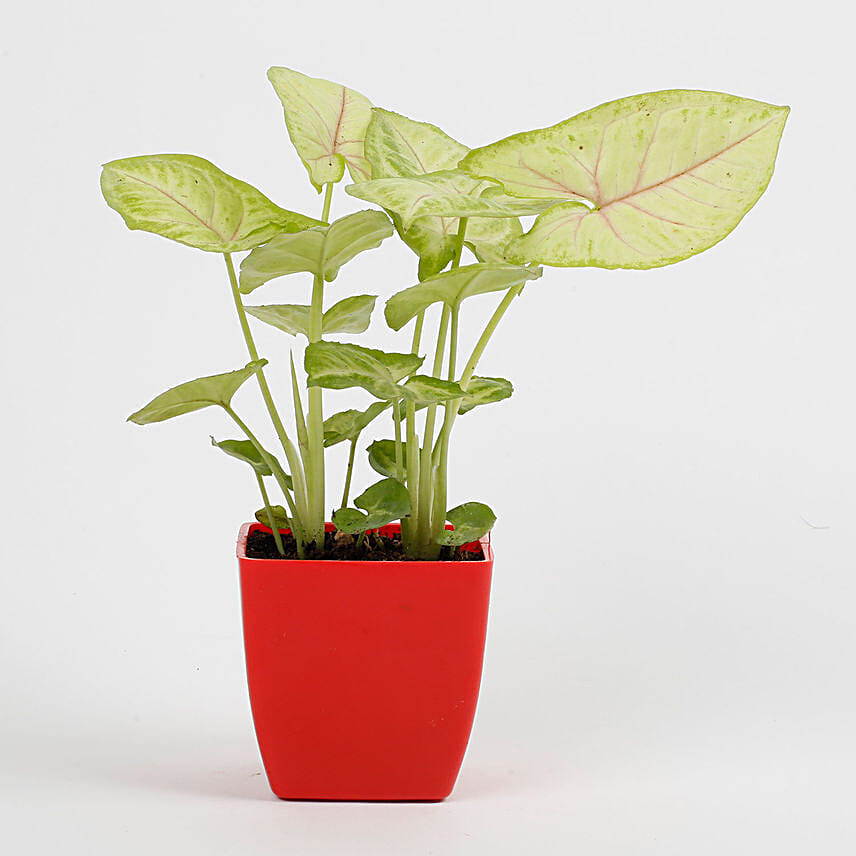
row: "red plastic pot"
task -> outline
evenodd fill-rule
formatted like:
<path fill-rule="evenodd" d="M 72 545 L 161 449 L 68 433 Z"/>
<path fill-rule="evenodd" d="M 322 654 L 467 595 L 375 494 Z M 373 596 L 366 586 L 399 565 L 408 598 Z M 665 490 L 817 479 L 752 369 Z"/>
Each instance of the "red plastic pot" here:
<path fill-rule="evenodd" d="M 458 562 L 421 561 L 393 562 L 256 559 L 246 557 L 246 537 L 260 524 L 244 524 L 238 543 L 247 674 L 256 734 L 271 790 L 282 799 L 440 801 L 452 793 L 471 731 L 481 677 L 493 558 L 488 538 L 482 540 L 485 560 Z M 399 531 L 396 525 L 380 530 L 385 534 Z"/>

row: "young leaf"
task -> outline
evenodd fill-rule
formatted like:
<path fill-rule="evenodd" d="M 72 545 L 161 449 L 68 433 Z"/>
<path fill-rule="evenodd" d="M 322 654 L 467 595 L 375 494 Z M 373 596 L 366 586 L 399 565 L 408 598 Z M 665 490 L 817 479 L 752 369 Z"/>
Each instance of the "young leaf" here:
<path fill-rule="evenodd" d="M 393 228 L 388 217 L 380 211 L 364 210 L 341 218 L 328 226 L 319 225 L 298 234 L 279 235 L 268 243 L 256 249 L 241 262 L 241 293 L 248 294 L 271 279 L 299 272 L 307 272 L 323 276 L 326 281 L 333 282 L 341 267 L 361 252 L 379 247 L 383 240 L 392 234 Z"/>
<path fill-rule="evenodd" d="M 312 184 L 319 192 L 324 184 L 339 181 L 343 176 L 346 163 L 353 180 L 357 181 L 370 177 L 370 167 L 364 155 L 365 133 L 371 117 L 371 105 L 368 99 L 356 91 L 328 81 L 309 77 L 287 68 L 273 67 L 268 70 L 268 77 L 283 105 L 286 123 L 290 138 L 307 170 Z"/>
<path fill-rule="evenodd" d="M 309 385 L 335 389 L 362 387 L 380 399 L 387 400 L 397 399 L 404 395 L 403 388 L 398 386 L 398 381 L 419 368 L 425 358 L 410 354 L 387 353 L 350 344 L 334 342 L 315 342 L 306 347 L 304 363 Z"/>
<path fill-rule="evenodd" d="M 361 333 L 368 329 L 377 297 L 373 295 L 359 295 L 346 298 L 337 303 L 323 314 L 323 333 Z"/>
<path fill-rule="evenodd" d="M 456 527 L 452 531 L 444 530 L 436 537 L 435 542 L 442 545 L 457 547 L 474 542 L 484 536 L 493 526 L 497 517 L 487 505 L 477 502 L 467 502 L 447 512 L 446 519 Z"/>
<path fill-rule="evenodd" d="M 443 402 L 462 397 L 464 393 L 463 389 L 456 383 L 429 376 L 415 375 L 404 384 L 404 391 L 407 398 L 411 400 L 419 407 Z"/>
<path fill-rule="evenodd" d="M 291 524 L 286 509 L 281 505 L 276 505 L 269 507 L 273 513 L 274 522 L 278 530 L 290 528 Z M 255 512 L 254 516 L 257 521 L 270 529 L 270 522 L 268 516 L 268 509 L 264 507 Z"/>
<path fill-rule="evenodd" d="M 789 109 L 720 93 L 686 90 L 670 90 L 625 98 L 605 104 L 546 129 L 517 134 L 467 154 L 459 166 L 473 176 L 501 181 L 507 193 L 523 197 L 565 197 L 568 201 L 541 214 L 530 232 L 508 246 L 507 258 L 518 263 L 536 261 L 552 265 L 647 269 L 676 262 L 709 248 L 727 236 L 760 197 L 772 176 L 778 145 Z"/>
<path fill-rule="evenodd" d="M 500 378 L 493 378 L 473 376 L 468 384 L 466 392 L 459 405 L 458 414 L 463 414 L 479 406 L 499 401 L 510 397 L 513 392 L 513 387 L 510 381 Z"/>
<path fill-rule="evenodd" d="M 367 524 L 367 516 L 358 510 L 350 508 L 342 508 L 333 512 L 332 518 L 332 522 L 337 530 L 346 534 L 358 534 L 365 531 L 369 528 Z"/>
<path fill-rule="evenodd" d="M 250 465 L 261 476 L 270 476 L 273 472 L 261 456 L 255 446 L 248 440 L 229 440 L 217 441 L 211 436 L 212 445 L 219 448 L 227 454 Z"/>
<path fill-rule="evenodd" d="M 163 421 L 170 418 L 215 405 L 227 407 L 238 388 L 268 362 L 264 359 L 249 362 L 243 369 L 188 381 L 168 390 L 155 398 L 145 406 L 128 417 L 128 421 L 141 425 Z"/>
<path fill-rule="evenodd" d="M 121 214 L 129 228 L 149 231 L 202 250 L 214 252 L 227 252 L 247 250 L 265 242 L 281 232 L 296 232 L 318 224 L 317 220 L 280 208 L 252 186 L 227 174 L 203 158 L 181 154 L 163 154 L 115 160 L 104 165 L 101 178 L 101 188 L 107 204 Z"/>
<path fill-rule="evenodd" d="M 397 478 L 397 472 L 394 440 L 376 440 L 367 448 L 369 464 L 377 473 L 390 478 Z M 406 442 L 402 442 L 402 461 L 406 461 Z"/>
<path fill-rule="evenodd" d="M 444 170 L 424 175 L 393 178 L 378 178 L 358 184 L 348 185 L 345 189 L 348 194 L 376 204 L 395 213 L 400 219 L 405 232 L 421 217 L 478 217 L 507 218 L 539 213 L 564 199 L 523 199 L 505 195 L 495 183 L 476 179 L 459 170 Z"/>
<path fill-rule="evenodd" d="M 328 447 L 344 441 L 351 441 L 357 438 L 362 431 L 378 416 L 389 407 L 389 401 L 374 402 L 365 411 L 361 411 L 353 409 L 340 412 L 329 417 L 323 422 L 324 434 L 324 446 Z"/>
<path fill-rule="evenodd" d="M 287 305 L 274 305 L 246 306 L 245 310 L 248 314 L 289 334 L 295 336 L 301 334 L 308 338 L 310 321 L 310 307 L 306 305 Z"/>
<path fill-rule="evenodd" d="M 398 330 L 421 311 L 436 302 L 443 302 L 453 308 L 468 297 L 480 294 L 505 290 L 526 281 L 540 278 L 542 269 L 491 263 L 481 263 L 461 267 L 440 274 L 402 291 L 390 298 L 385 307 L 385 317 L 391 329 Z"/>
<path fill-rule="evenodd" d="M 332 521 L 337 529 L 348 534 L 353 534 L 380 527 L 407 516 L 410 512 L 410 498 L 406 487 L 393 478 L 387 478 L 371 486 L 361 495 L 353 501 L 356 506 L 367 513 L 362 514 L 357 510 L 345 508 L 334 512 Z"/>

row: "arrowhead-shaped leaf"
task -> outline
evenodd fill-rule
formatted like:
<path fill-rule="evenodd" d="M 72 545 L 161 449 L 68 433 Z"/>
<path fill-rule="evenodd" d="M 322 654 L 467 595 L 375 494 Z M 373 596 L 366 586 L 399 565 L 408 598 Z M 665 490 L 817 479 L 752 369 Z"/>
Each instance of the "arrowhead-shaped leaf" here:
<path fill-rule="evenodd" d="M 469 153 L 459 166 L 475 177 L 497 179 L 509 194 L 528 197 L 565 196 L 569 201 L 540 215 L 531 231 L 508 246 L 507 259 L 519 262 L 536 261 L 552 265 L 647 269 L 679 261 L 713 246 L 732 230 L 762 194 L 772 175 L 778 144 L 790 109 L 714 92 L 673 90 L 625 98 L 600 106 L 546 129 L 519 134 Z"/>
<path fill-rule="evenodd" d="M 272 476 L 272 471 L 253 444 L 248 440 L 227 440 L 217 441 L 211 436 L 211 443 L 227 454 L 250 465 L 261 476 Z"/>
<path fill-rule="evenodd" d="M 282 232 L 295 232 L 319 224 L 317 220 L 280 208 L 252 186 L 227 174 L 203 158 L 181 154 L 164 154 L 126 158 L 104 164 L 101 179 L 101 188 L 108 205 L 120 213 L 129 228 L 149 231 L 202 250 L 216 252 L 242 251 L 256 247 Z"/>
<path fill-rule="evenodd" d="M 424 358 L 411 354 L 384 353 L 378 350 L 363 348 L 352 344 L 333 342 L 315 342 L 306 347 L 304 363 L 309 385 L 335 389 L 362 387 L 380 399 L 389 400 L 400 398 L 405 394 L 397 382 L 420 367 Z"/>
<path fill-rule="evenodd" d="M 430 278 L 391 297 L 385 307 L 385 317 L 389 326 L 396 331 L 402 328 L 410 319 L 435 302 L 443 302 L 453 308 L 469 297 L 480 294 L 505 290 L 526 281 L 540 278 L 542 269 L 493 263 L 480 263 L 457 268 Z"/>
<path fill-rule="evenodd" d="M 361 333 L 368 329 L 377 297 L 373 295 L 359 295 L 346 298 L 340 301 L 323 314 L 323 333 Z"/>
<path fill-rule="evenodd" d="M 267 74 L 284 108 L 286 125 L 291 139 L 308 172 L 312 183 L 319 192 L 324 184 L 339 181 L 343 176 L 346 163 L 354 181 L 358 181 L 370 177 L 370 168 L 364 154 L 365 133 L 371 118 L 371 104 L 365 96 L 341 85 L 321 79 L 312 78 L 287 68 L 271 67 Z"/>
<path fill-rule="evenodd" d="M 499 401 L 510 397 L 513 392 L 513 387 L 510 381 L 500 378 L 493 378 L 473 376 L 467 386 L 466 392 L 459 406 L 458 414 L 463 414 L 479 406 Z"/>
<path fill-rule="evenodd" d="M 439 403 L 462 397 L 464 393 L 463 389 L 456 383 L 429 376 L 415 375 L 406 382 L 403 387 L 407 398 L 414 402 L 418 407 Z"/>
<path fill-rule="evenodd" d="M 170 418 L 215 405 L 227 407 L 237 389 L 267 363 L 267 360 L 261 359 L 248 363 L 243 369 L 188 381 L 168 390 L 155 398 L 145 406 L 128 417 L 128 421 L 142 425 L 163 421 Z"/>
<path fill-rule="evenodd" d="M 268 243 L 256 249 L 241 262 L 241 293 L 247 294 L 272 279 L 299 272 L 307 272 L 323 276 L 326 281 L 333 282 L 342 266 L 363 251 L 379 247 L 383 240 L 393 234 L 393 225 L 383 212 L 366 210 L 343 217 L 331 224 L 317 226 L 297 234 L 279 235 Z"/>
<path fill-rule="evenodd" d="M 359 435 L 372 421 L 389 407 L 389 401 L 374 402 L 365 411 L 361 411 L 353 409 L 340 412 L 329 417 L 323 422 L 324 434 L 324 447 L 332 446 L 341 442 L 355 440 Z"/>
<path fill-rule="evenodd" d="M 380 527 L 407 516 L 410 512 L 410 501 L 407 489 L 395 479 L 388 478 L 374 484 L 353 501 L 356 506 L 366 512 L 364 516 L 353 509 L 344 509 L 334 512 L 333 522 L 337 529 L 349 534 L 353 534 Z"/>
<path fill-rule="evenodd" d="M 456 547 L 474 542 L 485 535 L 493 526 L 497 517 L 487 505 L 477 502 L 467 502 L 447 512 L 446 518 L 455 527 L 453 531 L 445 530 L 439 534 L 435 540 L 438 544 Z"/>
<path fill-rule="evenodd" d="M 274 523 L 277 529 L 280 530 L 289 528 L 291 524 L 286 509 L 280 505 L 275 505 L 270 507 L 274 519 Z M 270 529 L 270 523 L 268 515 L 268 509 L 264 507 L 255 512 L 254 516 L 257 521 Z"/>
<path fill-rule="evenodd" d="M 367 448 L 369 464 L 376 472 L 390 478 L 397 478 L 397 472 L 394 440 L 376 440 Z M 402 442 L 402 461 L 406 461 L 406 442 Z"/>
<path fill-rule="evenodd" d="M 561 200 L 523 199 L 505 195 L 497 184 L 473 178 L 460 170 L 444 170 L 420 176 L 379 178 L 345 187 L 346 192 L 353 196 L 376 204 L 397 214 L 405 231 L 419 219 L 425 217 L 478 217 L 506 218 L 540 213 Z"/>

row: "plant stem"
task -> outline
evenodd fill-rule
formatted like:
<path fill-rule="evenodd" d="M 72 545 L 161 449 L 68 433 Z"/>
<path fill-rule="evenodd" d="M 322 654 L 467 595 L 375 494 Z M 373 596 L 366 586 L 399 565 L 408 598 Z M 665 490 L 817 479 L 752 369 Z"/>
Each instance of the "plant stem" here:
<path fill-rule="evenodd" d="M 411 512 L 407 527 L 402 529 L 402 537 L 409 543 L 413 534 L 413 525 L 419 518 L 419 455 L 418 442 L 416 434 L 416 414 L 415 405 L 409 398 L 406 402 L 406 466 L 407 486 L 410 498 Z"/>
<path fill-rule="evenodd" d="M 291 372 L 293 405 L 299 447 L 305 470 L 308 465 L 308 438 L 299 388 L 292 354 L 290 354 L 290 364 Z"/>
<path fill-rule="evenodd" d="M 266 406 L 286 456 L 294 484 L 294 503 L 290 501 L 290 494 L 285 494 L 291 508 L 293 504 L 297 507 L 292 509 L 294 533 L 299 542 L 303 536 L 303 521 L 306 517 L 307 507 L 307 496 L 302 464 L 298 453 L 287 434 L 274 403 L 263 369 L 255 373 Z M 250 358 L 254 361 L 259 359 L 239 290 L 236 276 L 230 253 L 224 253 L 225 260 L 234 301 L 240 324 Z"/>
<path fill-rule="evenodd" d="M 258 484 L 263 500 L 264 505 L 269 522 L 279 555 L 284 557 L 285 553 L 278 527 L 276 524 L 269 498 L 264 483 L 262 476 L 257 472 L 255 472 Z"/>
<path fill-rule="evenodd" d="M 355 455 L 357 441 L 359 435 L 350 441 L 351 442 L 348 463 L 341 507 L 346 508 L 348 501 L 350 488 Z"/>
<path fill-rule="evenodd" d="M 394 433 L 395 445 L 395 454 L 396 476 L 400 481 L 404 481 L 405 473 L 403 459 L 403 452 L 401 424 L 401 401 L 393 401 L 393 408 Z"/>
<path fill-rule="evenodd" d="M 425 312 L 424 311 L 419 312 L 416 318 L 416 322 L 414 328 L 411 350 L 411 353 L 418 354 L 424 322 L 424 318 Z"/>

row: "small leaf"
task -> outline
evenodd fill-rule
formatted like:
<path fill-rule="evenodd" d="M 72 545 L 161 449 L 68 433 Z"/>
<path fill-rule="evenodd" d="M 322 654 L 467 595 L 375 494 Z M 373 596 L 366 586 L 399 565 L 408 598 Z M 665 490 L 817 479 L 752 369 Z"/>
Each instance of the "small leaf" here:
<path fill-rule="evenodd" d="M 438 544 L 457 547 L 474 542 L 484 536 L 493 526 L 497 518 L 487 505 L 477 502 L 467 502 L 447 512 L 446 518 L 455 527 L 453 531 L 445 530 L 439 534 L 435 540 Z"/>
<path fill-rule="evenodd" d="M 456 383 L 429 376 L 415 375 L 404 384 L 404 389 L 407 397 L 415 403 L 417 407 L 439 403 L 462 397 L 464 393 L 463 389 Z"/>
<path fill-rule="evenodd" d="M 457 268 L 430 278 L 393 296 L 386 304 L 385 315 L 388 325 L 395 330 L 399 330 L 412 318 L 435 302 L 443 302 L 453 308 L 468 297 L 480 294 L 505 290 L 526 281 L 539 278 L 542 272 L 540 268 L 534 268 L 501 264 L 481 263 Z"/>
<path fill-rule="evenodd" d="M 322 276 L 328 282 L 334 281 L 341 267 L 360 253 L 380 246 L 383 240 L 392 234 L 393 227 L 388 217 L 380 211 L 365 210 L 343 217 L 328 226 L 320 225 L 296 234 L 280 234 L 263 246 L 257 248 L 241 262 L 240 289 L 243 294 L 248 294 L 270 280 L 293 273 L 306 272 Z"/>
<path fill-rule="evenodd" d="M 251 249 L 283 232 L 295 232 L 319 224 L 317 220 L 280 208 L 252 186 L 227 174 L 203 158 L 179 153 L 126 158 L 112 161 L 104 165 L 101 180 L 101 188 L 108 205 L 120 213 L 129 228 L 149 231 L 199 249 L 214 252 L 230 252 Z"/>
<path fill-rule="evenodd" d="M 279 530 L 290 528 L 291 524 L 286 509 L 281 505 L 276 505 L 269 507 L 273 514 L 275 527 Z M 268 516 L 268 509 L 264 507 L 255 512 L 254 516 L 257 521 L 270 529 L 270 522 Z"/>
<path fill-rule="evenodd" d="M 250 315 L 285 332 L 295 336 L 299 334 L 309 337 L 310 316 L 311 308 L 306 305 L 285 305 L 246 306 L 245 311 Z"/>
<path fill-rule="evenodd" d="M 332 523 L 338 531 L 348 534 L 357 534 L 363 532 L 368 528 L 367 521 L 367 516 L 361 512 L 351 508 L 342 508 L 333 512 L 332 519 Z"/>
<path fill-rule="evenodd" d="M 393 478 L 388 478 L 374 484 L 353 501 L 356 506 L 367 513 L 364 515 L 353 509 L 344 508 L 334 512 L 333 522 L 337 529 L 348 534 L 354 534 L 371 529 L 375 529 L 407 516 L 410 512 L 410 498 L 406 487 Z"/>
<path fill-rule="evenodd" d="M 373 403 L 365 411 L 361 411 L 353 409 L 340 412 L 329 417 L 323 422 L 324 434 L 324 446 L 328 447 L 342 442 L 355 440 L 359 435 L 372 421 L 389 407 L 389 402 L 383 401 Z"/>
<path fill-rule="evenodd" d="M 261 476 L 272 476 L 272 471 L 253 444 L 248 440 L 229 440 L 217 441 L 211 436 L 212 445 L 219 448 L 227 454 L 250 465 Z"/>
<path fill-rule="evenodd" d="M 422 217 L 478 217 L 506 218 L 539 213 L 552 205 L 565 200 L 520 199 L 502 194 L 501 188 L 492 182 L 475 179 L 459 170 L 444 170 L 424 175 L 393 178 L 381 178 L 347 186 L 345 191 L 353 196 L 379 205 L 401 217 L 402 229 L 407 230 Z"/>
<path fill-rule="evenodd" d="M 424 358 L 411 354 L 386 353 L 345 343 L 331 342 L 315 342 L 306 347 L 304 363 L 309 385 L 335 389 L 362 387 L 380 399 L 389 400 L 400 398 L 405 394 L 397 382 L 420 367 Z"/>
<path fill-rule="evenodd" d="M 309 174 L 310 180 L 319 192 L 324 184 L 339 181 L 343 176 L 346 163 L 353 179 L 358 180 L 370 177 L 370 167 L 364 155 L 364 142 L 366 130 L 371 118 L 371 104 L 367 98 L 354 90 L 322 79 L 312 78 L 286 68 L 273 67 L 268 70 L 268 77 L 282 103 L 289 135 Z"/>
<path fill-rule="evenodd" d="M 323 316 L 323 333 L 361 333 L 368 329 L 377 297 L 373 295 L 359 295 L 343 299 L 325 312 Z"/>
<path fill-rule="evenodd" d="M 376 440 L 367 448 L 369 465 L 377 472 L 389 478 L 397 478 L 398 472 L 396 465 L 395 440 Z M 402 441 L 402 465 L 406 460 L 406 442 Z"/>
<path fill-rule="evenodd" d="M 672 90 L 629 97 L 604 104 L 549 128 L 518 134 L 469 153 L 459 166 L 474 177 L 498 180 L 512 196 L 536 198 L 563 196 L 568 201 L 541 214 L 530 231 L 507 247 L 507 260 L 520 263 L 535 261 L 553 265 L 644 269 L 674 263 L 711 247 L 729 234 L 762 194 L 772 176 L 777 150 L 789 109 L 720 93 L 688 90 Z"/>
<path fill-rule="evenodd" d="M 513 387 L 510 381 L 500 378 L 494 378 L 473 376 L 467 386 L 466 393 L 459 406 L 458 414 L 463 414 L 479 406 L 499 401 L 510 397 L 513 392 Z"/>
<path fill-rule="evenodd" d="M 145 406 L 128 417 L 128 421 L 142 425 L 158 422 L 187 413 L 215 405 L 226 407 L 239 387 L 263 367 L 268 361 L 261 359 L 248 363 L 243 369 L 188 381 L 168 390 L 155 398 Z"/>

